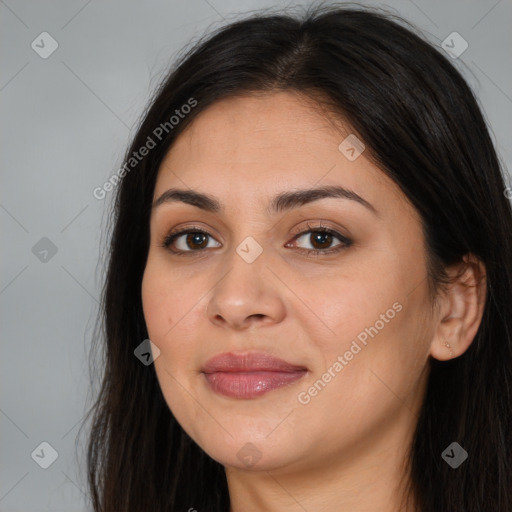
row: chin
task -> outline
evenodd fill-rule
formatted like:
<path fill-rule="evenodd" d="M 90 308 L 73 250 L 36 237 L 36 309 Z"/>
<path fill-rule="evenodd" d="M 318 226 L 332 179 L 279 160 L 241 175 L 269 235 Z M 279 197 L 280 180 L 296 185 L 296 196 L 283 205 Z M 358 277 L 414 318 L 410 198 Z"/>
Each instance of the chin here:
<path fill-rule="evenodd" d="M 226 434 L 227 439 L 210 439 L 205 442 L 197 443 L 209 456 L 224 466 L 231 467 L 243 470 L 258 471 L 267 471 L 276 469 L 291 462 L 287 456 L 287 451 L 283 445 L 282 440 L 277 438 L 272 442 L 266 438 L 267 434 L 256 435 L 250 436 L 246 435 L 242 435 L 230 437 Z M 241 428 L 238 432 L 242 432 Z"/>

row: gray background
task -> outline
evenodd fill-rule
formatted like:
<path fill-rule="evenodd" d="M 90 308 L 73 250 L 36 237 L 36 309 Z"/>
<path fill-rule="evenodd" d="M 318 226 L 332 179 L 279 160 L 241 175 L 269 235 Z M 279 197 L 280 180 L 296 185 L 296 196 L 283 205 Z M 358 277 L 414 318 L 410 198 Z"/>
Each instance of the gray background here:
<path fill-rule="evenodd" d="M 88 357 L 104 269 L 106 211 L 113 192 L 101 201 L 94 198 L 92 190 L 102 185 L 121 165 L 124 152 L 153 87 L 183 47 L 204 33 L 253 9 L 300 4 L 296 2 L 215 0 L 163 1 L 42 1 L 0 0 L 0 48 L 1 172 L 0 223 L 2 228 L 0 294 L 2 356 L 0 362 L 0 511 L 87 511 L 88 494 L 76 447 L 83 444 L 83 435 L 77 438 L 80 422 L 93 394 L 89 384 Z M 454 31 L 460 33 L 470 46 L 455 62 L 476 92 L 489 123 L 492 136 L 507 173 L 512 159 L 512 0 L 393 1 L 364 3 L 389 7 L 417 25 L 436 46 Z M 45 30 L 59 43 L 56 51 L 44 60 L 30 45 Z M 43 460 L 39 445 L 47 441 L 59 454 L 48 469 L 41 468 L 31 456 L 35 448 Z"/>

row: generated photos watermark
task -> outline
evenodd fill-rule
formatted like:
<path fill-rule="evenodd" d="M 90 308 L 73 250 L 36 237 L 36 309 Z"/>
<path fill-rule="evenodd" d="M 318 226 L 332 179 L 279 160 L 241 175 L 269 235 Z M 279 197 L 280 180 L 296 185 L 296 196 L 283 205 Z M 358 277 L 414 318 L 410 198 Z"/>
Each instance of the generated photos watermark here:
<path fill-rule="evenodd" d="M 107 193 L 112 191 L 117 184 L 146 156 L 148 155 L 150 151 L 156 147 L 159 142 L 179 124 L 182 119 L 198 104 L 197 100 L 192 97 L 186 103 L 182 105 L 180 109 L 175 109 L 175 115 L 172 115 L 168 121 L 162 123 L 153 130 L 152 135 L 148 136 L 146 141 L 137 151 L 133 151 L 131 155 L 127 160 L 122 167 L 117 170 L 102 186 L 94 188 L 93 193 L 94 199 L 101 200 L 106 197 Z M 154 138 L 158 139 L 157 143 Z"/>
<path fill-rule="evenodd" d="M 374 338 L 403 308 L 399 302 L 395 302 L 392 307 L 387 309 L 385 313 L 380 314 L 379 319 L 371 326 L 366 328 L 358 334 L 351 344 L 349 350 L 345 351 L 343 355 L 338 355 L 336 360 L 322 375 L 315 383 L 306 390 L 299 393 L 297 398 L 300 404 L 305 405 L 309 404 L 313 397 L 317 396 L 333 378 L 337 376 L 362 349 L 367 346 L 368 337 Z"/>

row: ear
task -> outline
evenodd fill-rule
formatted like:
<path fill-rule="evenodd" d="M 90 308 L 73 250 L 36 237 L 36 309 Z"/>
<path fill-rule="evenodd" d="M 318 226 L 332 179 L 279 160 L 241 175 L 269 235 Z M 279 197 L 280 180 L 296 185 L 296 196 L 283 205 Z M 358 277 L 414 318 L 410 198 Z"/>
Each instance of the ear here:
<path fill-rule="evenodd" d="M 449 267 L 447 271 L 453 281 L 448 286 L 446 291 L 441 294 L 438 300 L 438 322 L 436 331 L 430 347 L 430 355 L 436 359 L 443 361 L 457 357 L 463 354 L 471 344 L 478 330 L 483 314 L 487 291 L 485 266 L 482 261 L 471 254 L 466 254 L 460 263 Z"/>

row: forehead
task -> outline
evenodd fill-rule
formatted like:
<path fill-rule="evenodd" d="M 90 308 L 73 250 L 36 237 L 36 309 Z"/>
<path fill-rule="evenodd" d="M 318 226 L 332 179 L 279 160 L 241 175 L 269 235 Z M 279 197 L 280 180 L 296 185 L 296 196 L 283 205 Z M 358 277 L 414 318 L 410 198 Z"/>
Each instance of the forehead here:
<path fill-rule="evenodd" d="M 277 92 L 230 97 L 218 101 L 203 111 L 199 115 L 176 140 L 170 155 L 171 160 L 179 153 L 189 152 L 188 157 L 203 158 L 206 154 L 209 158 L 225 162 L 230 158 L 236 158 L 238 162 L 244 162 L 244 157 L 252 162 L 255 154 L 266 152 L 265 160 L 269 161 L 273 159 L 277 162 L 285 156 L 291 161 L 298 160 L 292 156 L 308 151 L 312 159 L 328 145 L 337 147 L 340 141 L 349 134 L 349 129 L 345 128 L 340 118 L 334 127 L 334 116 L 328 116 L 318 103 L 303 95 L 291 92 Z M 269 148 L 274 149 L 272 153 L 267 152 Z"/>
<path fill-rule="evenodd" d="M 218 101 L 203 111 L 198 116 L 177 139 L 163 161 L 158 174 L 154 196 L 158 197 L 170 187 L 199 189 L 229 202 L 258 202 L 285 190 L 340 185 L 357 193 L 374 205 L 393 202 L 398 207 L 406 207 L 407 199 L 399 189 L 368 157 L 366 149 L 355 159 L 349 160 L 340 149 L 340 144 L 350 144 L 354 137 L 348 124 L 329 113 L 310 98 L 290 92 L 233 97 Z"/>

